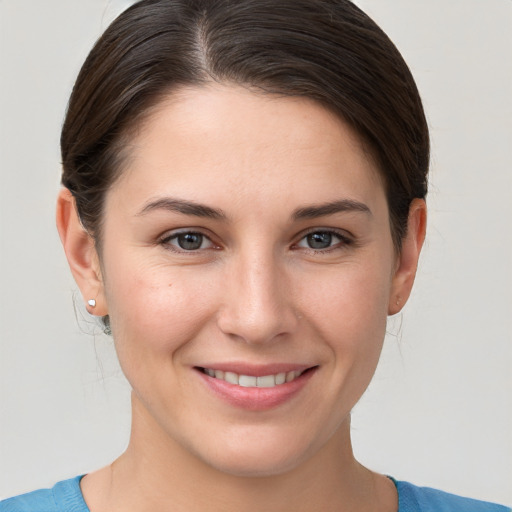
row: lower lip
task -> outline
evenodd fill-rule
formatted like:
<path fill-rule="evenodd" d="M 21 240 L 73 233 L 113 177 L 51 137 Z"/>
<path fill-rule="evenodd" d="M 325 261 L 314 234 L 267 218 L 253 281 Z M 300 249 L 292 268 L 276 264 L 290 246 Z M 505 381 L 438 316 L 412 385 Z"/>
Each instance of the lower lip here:
<path fill-rule="evenodd" d="M 302 390 L 316 371 L 316 367 L 307 371 L 297 378 L 290 382 L 274 386 L 270 388 L 258 387 L 244 387 L 226 382 L 224 380 L 211 377 L 199 370 L 195 369 L 204 382 L 213 393 L 231 405 L 240 408 L 253 411 L 262 411 L 274 408 L 290 400 Z"/>

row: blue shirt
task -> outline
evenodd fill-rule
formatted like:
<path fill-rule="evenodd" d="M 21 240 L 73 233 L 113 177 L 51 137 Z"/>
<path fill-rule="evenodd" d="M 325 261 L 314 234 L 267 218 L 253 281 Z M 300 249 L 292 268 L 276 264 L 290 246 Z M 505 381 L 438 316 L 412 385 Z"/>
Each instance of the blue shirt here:
<path fill-rule="evenodd" d="M 510 508 L 486 502 L 465 498 L 430 488 L 418 487 L 406 482 L 393 480 L 397 488 L 399 499 L 399 512 L 512 512 Z M 57 483 L 52 489 L 43 489 L 8 499 L 0 502 L 0 512 L 90 512 L 84 500 L 80 487 L 81 476 Z"/>

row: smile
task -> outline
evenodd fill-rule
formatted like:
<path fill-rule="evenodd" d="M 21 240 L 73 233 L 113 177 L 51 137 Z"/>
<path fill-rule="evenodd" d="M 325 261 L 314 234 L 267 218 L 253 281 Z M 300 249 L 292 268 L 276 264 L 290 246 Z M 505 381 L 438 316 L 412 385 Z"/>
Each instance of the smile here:
<path fill-rule="evenodd" d="M 230 363 L 228 364 L 219 364 L 212 367 L 204 366 L 195 366 L 194 368 L 208 390 L 223 401 L 239 409 L 244 409 L 252 412 L 261 411 L 266 411 L 285 403 L 301 393 L 311 379 L 317 372 L 320 366 L 312 366 L 289 364 L 273 364 L 257 366 L 241 363 Z"/>
<path fill-rule="evenodd" d="M 210 377 L 221 380 L 231 384 L 243 387 L 250 388 L 256 387 L 261 388 L 272 388 L 286 383 L 290 383 L 302 375 L 305 371 L 292 371 L 262 376 L 255 376 L 239 374 L 232 372 L 219 370 L 215 370 L 210 368 L 200 368 L 201 371 Z"/>

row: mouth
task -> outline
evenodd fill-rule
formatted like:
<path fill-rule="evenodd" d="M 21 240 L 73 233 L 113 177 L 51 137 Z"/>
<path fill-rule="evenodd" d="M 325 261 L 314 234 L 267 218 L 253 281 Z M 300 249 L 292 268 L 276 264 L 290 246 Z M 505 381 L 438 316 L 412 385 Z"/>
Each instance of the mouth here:
<path fill-rule="evenodd" d="M 246 388 L 272 388 L 292 382 L 308 372 L 312 371 L 318 367 L 312 367 L 300 370 L 293 370 L 271 374 L 258 376 L 254 375 L 239 374 L 232 371 L 227 371 L 211 368 L 195 367 L 198 371 L 212 378 L 224 381 L 230 384 Z"/>
<path fill-rule="evenodd" d="M 231 384 L 249 388 L 253 387 L 264 388 L 270 388 L 291 382 L 298 378 L 304 373 L 313 368 L 301 371 L 296 370 L 261 376 L 257 376 L 238 374 L 233 372 L 211 369 L 213 368 L 197 368 L 203 373 L 213 378 L 222 380 Z"/>
<path fill-rule="evenodd" d="M 319 366 L 308 367 L 303 365 L 272 365 L 256 367 L 243 364 L 230 364 L 217 367 L 194 367 L 208 388 L 216 395 L 233 406 L 253 411 L 261 411 L 270 409 L 286 402 L 299 393 L 307 384 Z"/>

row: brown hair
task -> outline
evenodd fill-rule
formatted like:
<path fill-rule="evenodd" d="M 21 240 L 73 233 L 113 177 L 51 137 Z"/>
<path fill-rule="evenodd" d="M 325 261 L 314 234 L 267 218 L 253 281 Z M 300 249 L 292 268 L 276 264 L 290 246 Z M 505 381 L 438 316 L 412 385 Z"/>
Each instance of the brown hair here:
<path fill-rule="evenodd" d="M 120 173 L 124 146 L 132 130 L 139 126 L 142 117 L 166 95 L 181 86 L 198 85 L 213 81 L 237 84 L 267 93 L 307 97 L 320 102 L 350 124 L 366 143 L 377 163 L 386 187 L 393 241 L 398 250 L 406 230 L 409 206 L 412 200 L 426 196 L 429 159 L 429 134 L 422 105 L 413 77 L 399 52 L 383 31 L 366 15 L 348 0 L 141 0 L 128 9 L 114 21 L 95 45 L 82 67 L 71 96 L 61 138 L 63 169 L 62 182 L 74 195 L 82 223 L 100 245 L 102 212 L 105 194 Z"/>

